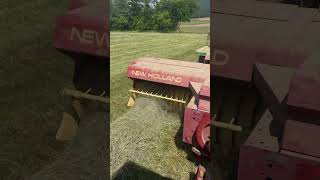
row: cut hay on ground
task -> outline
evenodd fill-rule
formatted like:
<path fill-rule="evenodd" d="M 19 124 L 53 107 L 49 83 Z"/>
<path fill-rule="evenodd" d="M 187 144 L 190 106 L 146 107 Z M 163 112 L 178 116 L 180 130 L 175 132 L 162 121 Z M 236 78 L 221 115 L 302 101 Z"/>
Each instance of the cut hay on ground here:
<path fill-rule="evenodd" d="M 137 99 L 135 106 L 122 116 L 111 123 L 111 175 L 116 179 L 130 179 L 139 177 L 139 179 L 147 179 L 152 177 L 152 179 L 166 177 L 176 179 L 188 179 L 195 166 L 188 159 L 186 145 L 182 144 L 181 127 L 181 120 L 178 113 L 170 113 L 165 110 L 166 103 L 152 99 L 142 98 L 143 97 Z M 140 171 L 142 167 L 144 170 Z M 158 174 L 158 177 L 154 174 Z"/>
<path fill-rule="evenodd" d="M 56 161 L 49 165 L 43 168 L 42 170 L 31 177 L 30 180 L 105 180 L 109 179 L 109 167 L 107 166 L 109 161 L 109 150 L 108 146 L 109 142 L 107 142 L 108 138 L 107 129 L 108 117 L 109 115 L 105 112 L 101 111 L 88 115 L 86 118 L 82 119 L 84 125 L 79 127 L 80 129 L 76 137 L 69 146 L 66 150 Z"/>

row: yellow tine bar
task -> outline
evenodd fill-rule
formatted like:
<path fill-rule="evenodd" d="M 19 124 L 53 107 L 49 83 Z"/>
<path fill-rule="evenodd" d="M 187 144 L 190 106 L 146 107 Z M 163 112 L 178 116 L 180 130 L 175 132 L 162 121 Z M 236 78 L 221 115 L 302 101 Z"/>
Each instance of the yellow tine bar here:
<path fill-rule="evenodd" d="M 157 95 L 150 93 L 143 92 L 134 90 L 129 90 L 129 92 L 134 93 L 135 93 L 148 96 L 155 97 L 162 99 L 163 99 L 176 102 L 185 104 L 187 102 L 182 100 L 171 98 L 166 97 L 158 95 Z"/>

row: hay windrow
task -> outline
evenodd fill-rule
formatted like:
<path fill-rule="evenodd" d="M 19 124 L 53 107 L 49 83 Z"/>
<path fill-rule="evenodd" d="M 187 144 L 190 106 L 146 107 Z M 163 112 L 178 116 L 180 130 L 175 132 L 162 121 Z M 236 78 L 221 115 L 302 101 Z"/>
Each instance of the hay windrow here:
<path fill-rule="evenodd" d="M 136 100 L 136 105 L 125 114 L 112 122 L 111 127 L 111 175 L 119 177 L 119 173 L 121 177 L 120 179 L 125 179 L 132 176 L 131 174 L 136 172 L 129 168 L 125 168 L 124 165 L 128 162 L 133 162 L 138 165 L 162 176 L 177 179 L 188 179 L 190 170 L 191 172 L 194 167 L 186 157 L 186 153 L 184 150 L 177 148 L 175 137 L 181 139 L 181 137 L 176 137 L 178 129 L 181 128 L 179 113 L 171 113 L 166 110 L 166 103 L 161 101 L 141 97 Z"/>

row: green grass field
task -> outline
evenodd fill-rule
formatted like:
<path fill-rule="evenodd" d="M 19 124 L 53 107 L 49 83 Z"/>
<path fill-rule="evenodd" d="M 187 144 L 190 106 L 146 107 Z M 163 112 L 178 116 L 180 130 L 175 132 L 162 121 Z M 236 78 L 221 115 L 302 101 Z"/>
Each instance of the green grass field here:
<path fill-rule="evenodd" d="M 181 31 L 184 33 L 197 33 L 201 34 L 206 33 L 207 35 L 209 31 L 209 27 L 198 27 L 188 26 L 186 27 L 181 27 Z"/>
<path fill-rule="evenodd" d="M 194 19 L 190 19 L 192 20 L 189 22 L 183 22 L 180 26 L 180 28 L 181 32 L 186 33 L 200 33 L 200 34 L 204 33 L 204 34 L 209 32 L 210 30 L 210 25 L 209 27 L 210 21 L 210 19 L 208 18 L 198 18 Z"/>
<path fill-rule="evenodd" d="M 196 19 L 191 19 L 190 22 L 185 22 L 181 24 L 183 25 L 191 25 L 206 24 L 210 24 L 210 19 L 208 18 L 194 18 Z"/>
<path fill-rule="evenodd" d="M 181 120 L 177 114 L 168 113 L 162 109 L 153 101 L 144 100 L 131 109 L 127 108 L 126 105 L 128 98 L 128 91 L 132 86 L 132 81 L 126 77 L 126 71 L 129 64 L 136 58 L 144 56 L 149 56 L 173 59 L 187 61 L 197 61 L 195 50 L 204 46 L 207 44 L 207 31 L 197 28 L 190 30 L 190 33 L 148 33 L 126 32 L 111 32 L 111 93 L 111 141 L 113 148 L 111 160 L 112 164 L 111 171 L 120 178 L 133 178 L 139 176 L 155 179 L 166 177 L 176 179 L 188 179 L 196 166 L 190 155 L 190 148 L 182 142 L 181 125 Z M 140 168 L 130 166 L 125 163 L 129 164 L 133 163 Z M 153 173 L 159 174 L 156 177 Z"/>
<path fill-rule="evenodd" d="M 60 94 L 60 90 L 65 86 L 70 85 L 73 72 L 72 61 L 56 51 L 52 46 L 52 37 L 55 17 L 64 11 L 67 1 L 63 0 L 32 0 L 28 1 L 20 0 L 2 0 L 0 3 L 0 91 L 2 96 L 0 99 L 0 140 L 1 144 L 0 149 L 0 171 L 1 179 L 6 179 L 10 180 L 21 179 L 39 170 L 42 166 L 51 162 L 59 152 L 63 150 L 65 145 L 55 141 L 55 133 L 61 118 L 61 111 L 63 108 L 63 100 Z"/>

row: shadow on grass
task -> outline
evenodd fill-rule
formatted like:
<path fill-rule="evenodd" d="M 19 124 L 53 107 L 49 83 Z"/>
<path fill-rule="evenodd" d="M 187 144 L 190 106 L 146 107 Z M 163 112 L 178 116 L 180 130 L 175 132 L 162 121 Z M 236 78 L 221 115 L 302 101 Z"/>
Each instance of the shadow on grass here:
<path fill-rule="evenodd" d="M 112 180 L 116 180 L 133 179 L 137 179 L 141 180 L 148 179 L 157 180 L 155 179 L 164 180 L 173 180 L 170 178 L 164 177 L 143 167 L 138 165 L 135 163 L 131 161 L 128 161 L 128 162 L 124 164 L 112 178 Z"/>

